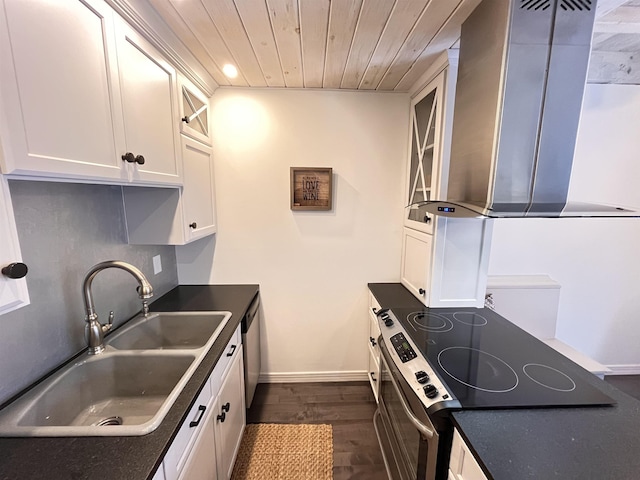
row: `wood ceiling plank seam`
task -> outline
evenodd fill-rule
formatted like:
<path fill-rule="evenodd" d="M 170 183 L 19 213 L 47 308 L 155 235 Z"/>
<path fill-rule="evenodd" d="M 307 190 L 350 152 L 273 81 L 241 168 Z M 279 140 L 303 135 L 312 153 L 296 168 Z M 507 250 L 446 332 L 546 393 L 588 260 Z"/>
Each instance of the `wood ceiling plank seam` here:
<path fill-rule="evenodd" d="M 203 67 L 221 87 L 230 85 L 228 79 L 218 67 L 209 53 L 179 14 L 169 0 L 149 0 L 150 4 L 173 31 L 176 35 L 198 60 Z"/>
<path fill-rule="evenodd" d="M 235 65 L 238 71 L 242 71 L 250 86 L 257 87 L 263 87 L 267 85 L 265 81 L 264 74 L 256 57 L 248 37 L 245 29 L 233 0 L 201 0 L 208 14 L 230 53 L 232 54 L 236 61 Z"/>
<path fill-rule="evenodd" d="M 217 67 L 221 71 L 224 64 L 230 63 L 235 65 L 237 62 L 232 53 L 228 49 L 205 7 L 201 1 L 183 2 L 174 2 L 173 7 L 201 44 Z M 225 76 L 228 85 L 233 86 L 248 86 L 249 84 L 242 71 L 239 70 L 237 78 L 231 79 Z"/>
<path fill-rule="evenodd" d="M 328 26 L 331 2 L 319 1 L 306 2 L 304 1 L 299 1 L 299 15 L 303 76 L 304 88 L 322 88 L 324 73 L 326 53 Z"/>
<path fill-rule="evenodd" d="M 438 2 L 431 0 L 404 43 L 378 87 L 377 90 L 395 90 L 398 84 L 413 65 L 420 55 L 429 45 L 433 40 L 439 30 L 436 26 L 441 27 L 447 19 L 451 16 L 451 12 L 455 10 L 459 7 L 463 0 L 461 0 L 452 7 L 450 3 Z"/>
<path fill-rule="evenodd" d="M 460 35 L 460 28 L 463 22 L 472 12 L 480 2 L 480 0 L 461 0 L 437 31 L 432 40 L 425 48 L 396 85 L 393 91 L 409 91 L 415 82 L 419 80 L 422 75 L 433 62 L 446 50 L 452 47 L 457 42 Z"/>
<path fill-rule="evenodd" d="M 283 71 L 286 87 L 293 88 L 303 88 L 302 55 L 300 37 L 300 27 L 297 0 L 266 0 L 274 36 L 278 50 Z"/>
<path fill-rule="evenodd" d="M 333 1 L 330 15 L 327 42 L 325 69 L 323 84 L 323 88 L 332 88 L 339 89 L 351 44 L 353 39 L 353 33 L 362 5 L 362 0 L 347 0 L 349 1 L 339 2 Z M 351 35 L 346 34 L 345 32 L 351 32 Z M 345 47 L 348 42 L 349 48 Z"/>
<path fill-rule="evenodd" d="M 594 25 L 594 33 L 609 33 L 632 34 L 636 34 L 640 33 L 640 23 L 626 23 L 604 22 L 599 22 Z"/>
<path fill-rule="evenodd" d="M 420 17 L 428 4 L 428 0 L 406 0 L 402 1 L 397 1 L 391 13 L 372 56 L 370 63 L 362 78 L 359 88 L 369 90 L 375 90 L 378 86 L 390 65 L 408 36 L 412 28 Z M 410 24 L 410 28 L 405 26 Z"/>
<path fill-rule="evenodd" d="M 357 19 L 354 26 L 348 51 L 342 72 L 340 78 L 340 82 L 338 88 L 343 88 L 342 85 L 344 80 L 344 76 L 351 57 L 352 52 L 354 44 L 359 27 L 362 16 L 363 11 L 368 0 L 362 0 L 358 14 Z"/>
<path fill-rule="evenodd" d="M 592 52 L 640 52 L 640 35 L 628 34 L 595 34 L 592 45 Z"/>
<path fill-rule="evenodd" d="M 278 53 L 266 3 L 264 1 L 246 0 L 234 0 L 234 3 L 254 53 L 264 75 L 265 81 L 269 87 L 284 87 L 285 85 L 281 62 Z"/>
<path fill-rule="evenodd" d="M 612 10 L 605 15 L 601 17 L 597 20 L 598 24 L 600 22 L 629 23 L 636 23 L 640 21 L 640 8 L 635 6 L 629 6 L 623 5 L 613 10 Z"/>
<path fill-rule="evenodd" d="M 362 79 L 381 37 L 381 35 L 390 19 L 390 15 L 397 1 L 383 0 L 364 0 L 359 20 L 355 30 L 350 52 L 341 83 L 341 88 L 354 89 L 358 89 Z"/>
<path fill-rule="evenodd" d="M 401 56 L 405 47 L 409 44 L 411 37 L 418 28 L 422 20 L 427 14 L 429 7 L 433 2 L 433 0 L 428 0 L 425 4 L 422 10 L 401 44 L 393 58 L 389 63 L 375 89 L 377 91 L 393 90 L 398 83 L 394 83 L 393 86 L 384 86 L 385 80 L 389 76 L 398 60 Z"/>

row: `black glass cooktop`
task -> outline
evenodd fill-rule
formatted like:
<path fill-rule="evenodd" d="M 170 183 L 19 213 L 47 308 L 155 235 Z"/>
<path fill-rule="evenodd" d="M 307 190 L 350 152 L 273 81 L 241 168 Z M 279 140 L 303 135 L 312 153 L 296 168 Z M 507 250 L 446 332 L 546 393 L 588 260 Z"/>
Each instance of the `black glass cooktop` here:
<path fill-rule="evenodd" d="M 463 408 L 494 408 L 605 405 L 616 404 L 613 400 L 593 386 L 583 381 L 577 373 L 584 370 L 553 349 L 489 309 L 464 308 L 456 309 L 442 309 L 434 308 L 421 310 L 401 309 L 391 309 L 410 337 L 451 392 L 457 397 Z"/>

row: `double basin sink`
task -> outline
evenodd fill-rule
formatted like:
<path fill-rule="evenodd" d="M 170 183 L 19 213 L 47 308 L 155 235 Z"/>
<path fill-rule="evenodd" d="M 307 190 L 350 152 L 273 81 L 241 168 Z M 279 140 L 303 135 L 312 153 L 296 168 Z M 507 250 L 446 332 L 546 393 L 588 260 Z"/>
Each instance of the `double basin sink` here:
<path fill-rule="evenodd" d="M 157 312 L 135 317 L 105 339 L 105 350 L 100 355 L 85 355 L 66 365 L 28 391 L 0 412 L 0 436 L 127 436 L 144 435 L 156 429 L 231 317 L 231 312 Z"/>

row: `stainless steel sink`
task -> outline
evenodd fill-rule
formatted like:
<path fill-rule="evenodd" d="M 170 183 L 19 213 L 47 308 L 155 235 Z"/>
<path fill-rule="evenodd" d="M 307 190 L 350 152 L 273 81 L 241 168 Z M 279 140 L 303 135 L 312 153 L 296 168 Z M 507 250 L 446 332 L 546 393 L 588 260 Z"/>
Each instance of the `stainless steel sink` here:
<path fill-rule="evenodd" d="M 220 326 L 224 327 L 230 315 L 226 312 L 163 312 L 161 313 L 151 313 L 146 317 L 142 316 L 134 318 L 122 331 L 116 332 L 104 342 L 119 350 L 175 349 L 195 349 L 203 347 Z"/>
<path fill-rule="evenodd" d="M 60 369 L 0 411 L 0 436 L 125 436 L 144 435 L 156 429 L 230 318 L 230 312 L 174 312 L 151 314 L 134 318 L 108 341 L 102 354 L 84 356 Z"/>

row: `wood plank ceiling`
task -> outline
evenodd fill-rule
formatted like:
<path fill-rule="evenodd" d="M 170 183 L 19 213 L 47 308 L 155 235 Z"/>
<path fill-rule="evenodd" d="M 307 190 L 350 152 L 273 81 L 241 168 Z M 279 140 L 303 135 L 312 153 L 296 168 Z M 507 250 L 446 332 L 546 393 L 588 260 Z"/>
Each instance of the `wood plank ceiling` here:
<path fill-rule="evenodd" d="M 350 89 L 388 91 L 408 91 L 441 53 L 455 44 L 459 37 L 460 25 L 481 0 L 147 0 L 220 86 Z M 588 81 L 596 83 L 640 83 L 640 0 L 600 0 L 594 36 L 594 47 Z M 238 76 L 231 80 L 221 71 L 226 64 L 237 66 Z"/>
<path fill-rule="evenodd" d="M 221 86 L 280 87 L 407 91 L 439 55 L 457 41 L 461 24 L 481 0 L 149 0 L 152 6 Z M 238 76 L 230 80 L 221 72 L 225 63 L 237 66 Z"/>

